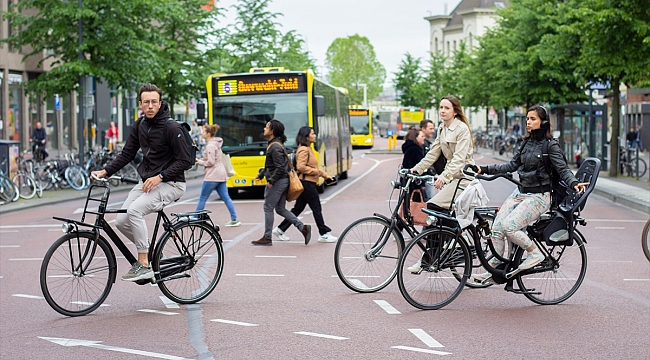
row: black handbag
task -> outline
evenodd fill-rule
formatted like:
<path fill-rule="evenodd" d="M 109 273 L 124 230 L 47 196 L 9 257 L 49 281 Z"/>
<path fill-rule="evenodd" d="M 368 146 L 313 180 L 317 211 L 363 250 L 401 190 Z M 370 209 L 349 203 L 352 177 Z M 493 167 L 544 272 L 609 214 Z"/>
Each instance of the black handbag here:
<path fill-rule="evenodd" d="M 440 175 L 443 172 L 447 162 L 447 160 L 441 152 L 440 156 L 432 166 L 436 172 L 436 174 Z"/>

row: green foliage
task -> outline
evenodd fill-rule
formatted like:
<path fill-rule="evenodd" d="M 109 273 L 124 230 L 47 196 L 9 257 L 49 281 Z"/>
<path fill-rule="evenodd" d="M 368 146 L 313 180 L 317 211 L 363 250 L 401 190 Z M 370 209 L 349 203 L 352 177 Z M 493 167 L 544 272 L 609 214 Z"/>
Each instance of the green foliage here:
<path fill-rule="evenodd" d="M 363 100 L 363 88 L 357 88 L 350 85 L 356 83 L 362 83 L 367 85 L 367 98 L 369 101 L 377 96 L 381 93 L 386 76 L 385 68 L 377 61 L 374 49 L 368 38 L 356 34 L 345 38 L 338 38 L 334 40 L 327 50 L 325 63 L 329 73 L 329 80 L 332 85 L 348 88 L 351 100 L 351 104 L 361 104 Z"/>
<path fill-rule="evenodd" d="M 422 68 L 420 58 L 414 58 L 411 54 L 407 53 L 399 66 L 393 82 L 395 88 L 398 93 L 398 98 L 402 106 L 424 108 L 430 106 L 431 102 L 431 98 L 424 72 Z M 436 75 L 430 74 L 431 78 Z"/>
<path fill-rule="evenodd" d="M 238 31 L 225 33 L 224 38 L 226 51 L 218 54 L 225 58 L 224 72 L 235 73 L 248 72 L 251 67 L 284 67 L 290 70 L 315 69 L 315 62 L 304 48 L 304 42 L 300 36 L 293 31 L 283 34 L 278 28 L 279 24 L 274 20 L 283 14 L 268 11 L 269 0 L 240 0 L 240 2 L 233 6 L 237 12 L 235 27 Z"/>
<path fill-rule="evenodd" d="M 21 29 L 2 41 L 15 48 L 21 47 L 26 52 L 24 60 L 33 55 L 46 54 L 38 65 L 51 61 L 54 66 L 52 70 L 27 83 L 27 91 L 44 95 L 49 97 L 56 93 L 66 93 L 77 88 L 79 77 L 83 75 L 91 75 L 108 82 L 109 85 L 128 88 L 139 82 L 148 81 L 159 68 L 156 61 L 157 46 L 155 38 L 150 31 L 151 11 L 159 1 L 151 0 L 114 0 L 110 2 L 99 0 L 84 0 L 82 9 L 73 1 L 23 0 L 13 5 L 9 12 L 3 15 L 17 29 Z M 81 16 L 83 26 L 83 44 L 78 46 L 78 20 Z M 30 15 L 35 8 L 37 15 Z M 83 58 L 79 58 L 79 52 L 83 52 Z M 29 12 L 22 11 L 30 8 Z"/>

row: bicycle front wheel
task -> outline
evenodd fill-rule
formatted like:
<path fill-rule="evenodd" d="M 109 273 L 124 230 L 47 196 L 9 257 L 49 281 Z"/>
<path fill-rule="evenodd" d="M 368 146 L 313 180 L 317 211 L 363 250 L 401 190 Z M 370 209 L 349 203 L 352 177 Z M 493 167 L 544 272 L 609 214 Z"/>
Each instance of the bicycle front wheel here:
<path fill-rule="evenodd" d="M 222 274 L 224 257 L 221 236 L 208 223 L 200 223 L 185 222 L 176 224 L 173 230 L 165 233 L 157 245 L 152 265 L 161 292 L 171 300 L 181 304 L 190 304 L 195 303 L 205 298 L 214 290 Z"/>
<path fill-rule="evenodd" d="M 628 176 L 633 177 L 637 177 L 637 168 L 638 170 L 638 176 L 639 178 L 644 176 L 647 170 L 647 165 L 645 161 L 643 159 L 639 158 L 634 158 L 627 162 L 627 166 Z"/>
<path fill-rule="evenodd" d="M 642 247 L 645 255 L 648 260 L 649 262 L 650 260 L 650 250 L 648 242 L 649 235 L 650 229 L 650 218 L 646 223 L 643 229 L 642 234 Z"/>
<path fill-rule="evenodd" d="M 82 190 L 86 188 L 89 183 L 89 179 L 85 171 L 86 170 L 79 166 L 71 166 L 65 169 L 65 177 L 66 181 L 73 189 L 78 190 Z"/>
<path fill-rule="evenodd" d="M 36 185 L 34 180 L 25 173 L 19 173 L 14 176 L 13 181 L 17 188 L 19 192 L 19 196 L 24 199 L 29 199 L 33 198 L 36 194 Z"/>
<path fill-rule="evenodd" d="M 587 262 L 587 254 L 585 248 L 584 236 L 577 230 L 574 230 L 574 244 L 571 246 L 554 246 L 549 249 L 552 259 L 547 259 L 542 262 L 543 266 L 550 266 L 548 263 L 554 261 L 556 265 L 546 271 L 517 276 L 517 283 L 522 290 L 527 289 L 530 293 L 523 293 L 526 297 L 537 304 L 546 305 L 558 304 L 570 298 L 577 290 L 580 286 L 586 274 Z M 515 261 L 520 258 L 524 251 L 518 248 L 519 254 L 516 254 Z M 531 292 L 536 292 L 542 294 L 535 294 Z"/>
<path fill-rule="evenodd" d="M 16 187 L 9 178 L 0 175 L 0 204 L 8 203 L 14 201 L 16 193 Z"/>
<path fill-rule="evenodd" d="M 364 293 L 375 292 L 384 288 L 394 279 L 397 273 L 397 264 L 403 249 L 403 239 L 397 229 L 391 229 L 389 221 L 376 217 L 366 217 L 358 220 L 349 225 L 343 232 L 339 238 L 335 248 L 334 260 L 337 273 L 341 281 L 349 288 L 354 291 Z"/>
<path fill-rule="evenodd" d="M 458 239 L 455 233 L 445 229 L 433 228 L 423 232 L 410 242 L 399 262 L 398 282 L 401 293 L 410 304 L 417 308 L 425 310 L 433 310 L 442 308 L 452 302 L 461 292 L 471 272 L 471 255 L 465 241 Z"/>
<path fill-rule="evenodd" d="M 53 309 L 63 315 L 70 316 L 80 316 L 88 314 L 98 308 L 104 301 L 108 295 L 116 278 L 116 261 L 109 244 L 101 237 L 95 242 L 95 235 L 91 233 L 69 233 L 56 240 L 47 252 L 42 263 L 40 273 L 40 286 L 46 301 Z"/>

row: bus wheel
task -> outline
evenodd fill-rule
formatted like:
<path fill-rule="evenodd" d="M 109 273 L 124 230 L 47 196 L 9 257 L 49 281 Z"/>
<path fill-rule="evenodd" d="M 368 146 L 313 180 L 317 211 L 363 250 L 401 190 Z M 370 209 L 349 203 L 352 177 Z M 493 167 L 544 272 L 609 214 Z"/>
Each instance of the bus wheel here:
<path fill-rule="evenodd" d="M 342 172 L 339 176 L 339 179 L 346 179 L 348 178 L 348 174 L 347 171 Z"/>
<path fill-rule="evenodd" d="M 228 194 L 232 200 L 238 197 L 238 195 L 239 189 L 235 188 L 228 188 Z"/>

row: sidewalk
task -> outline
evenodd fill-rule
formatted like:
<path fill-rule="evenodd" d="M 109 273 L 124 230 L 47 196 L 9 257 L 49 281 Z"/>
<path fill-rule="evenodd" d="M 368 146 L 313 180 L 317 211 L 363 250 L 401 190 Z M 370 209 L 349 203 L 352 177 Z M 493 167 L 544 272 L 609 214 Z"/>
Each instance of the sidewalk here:
<path fill-rule="evenodd" d="M 601 171 L 594 193 L 611 201 L 650 215 L 650 185 L 647 180 L 636 180 L 626 177 L 622 177 L 611 179 L 606 171 Z M 28 200 L 21 200 L 0 206 L 0 214 L 21 210 L 33 208 L 43 205 L 51 204 L 65 201 L 85 198 L 87 194 L 86 190 L 80 191 L 76 191 L 72 189 L 54 190 L 45 191 L 42 198 L 35 198 Z M 386 154 L 402 156 L 401 149 L 401 140 L 392 152 L 379 146 L 366 152 L 370 154 Z M 479 149 L 478 153 L 502 161 L 509 161 L 510 158 L 503 157 L 489 150 L 483 149 Z M 195 179 L 203 176 L 203 168 L 186 172 L 186 179 Z M 112 192 L 127 191 L 131 189 L 131 186 L 120 186 L 111 190 Z"/>

